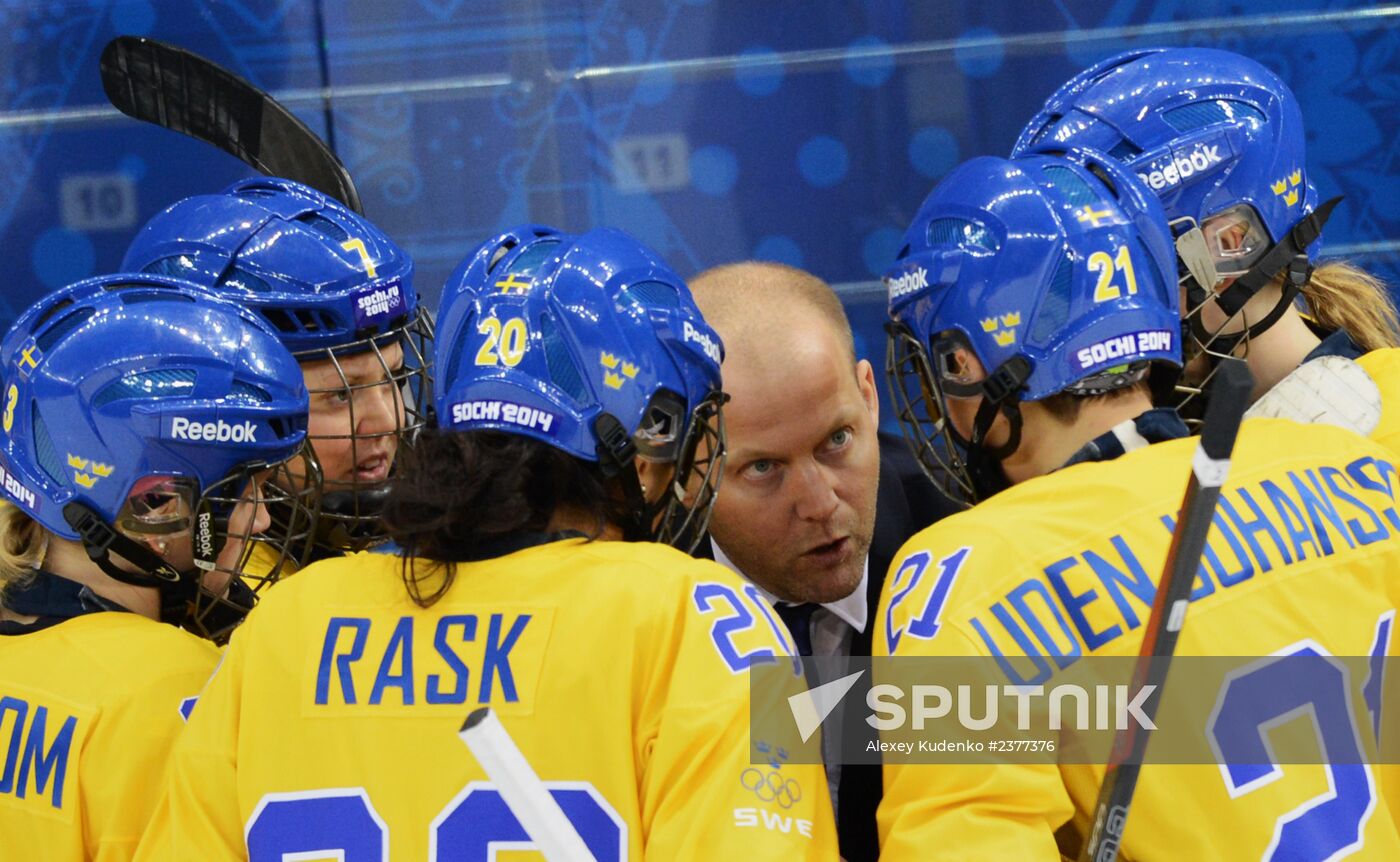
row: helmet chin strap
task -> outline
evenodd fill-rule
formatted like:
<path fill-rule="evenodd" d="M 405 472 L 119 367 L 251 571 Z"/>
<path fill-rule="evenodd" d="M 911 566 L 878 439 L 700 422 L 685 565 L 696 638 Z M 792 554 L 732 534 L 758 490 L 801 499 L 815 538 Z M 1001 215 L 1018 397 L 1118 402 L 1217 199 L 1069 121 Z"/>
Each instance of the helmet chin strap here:
<path fill-rule="evenodd" d="M 646 500 L 635 465 L 637 451 L 635 443 L 620 421 L 609 413 L 599 413 L 594 422 L 594 431 L 598 441 L 596 449 L 604 477 L 617 479 L 621 485 L 627 510 L 631 515 L 622 524 L 624 539 L 628 541 L 646 541 L 652 537 L 652 521 L 656 513 Z"/>
<path fill-rule="evenodd" d="M 981 383 L 982 399 L 974 419 L 971 439 L 962 442 L 968 454 L 967 470 L 974 488 L 985 498 L 1010 487 L 1000 463 L 1017 450 L 1021 441 L 1023 420 L 1019 406 L 1019 394 L 1032 371 L 1032 362 L 1022 354 L 1008 359 Z M 1008 439 L 1000 446 L 989 446 L 985 439 L 999 413 L 1008 419 L 1009 430 Z"/>
<path fill-rule="evenodd" d="M 64 507 L 63 516 L 79 535 L 89 558 L 111 579 L 134 586 L 156 589 L 160 598 L 160 617 L 162 622 L 182 625 L 197 591 L 201 572 L 196 568 L 182 573 L 152 550 L 118 531 L 87 506 L 77 502 L 70 502 Z M 118 567 L 111 557 L 112 552 L 139 567 L 140 571 L 132 572 Z"/>
<path fill-rule="evenodd" d="M 64 518 L 79 535 L 89 558 L 110 578 L 134 586 L 156 589 L 160 602 L 160 620 L 183 628 L 192 625 L 197 634 L 214 639 L 236 625 L 253 605 L 254 597 L 250 588 L 237 577 L 231 579 L 227 595 L 220 600 L 211 599 L 211 608 L 195 618 L 193 614 L 204 570 L 197 566 L 185 571 L 178 570 L 154 551 L 113 528 L 91 509 L 79 502 L 70 502 L 63 509 Z M 138 567 L 141 571 L 133 572 L 118 567 L 111 557 L 112 552 Z M 211 535 L 226 535 L 222 517 L 212 516 L 221 524 Z"/>
<path fill-rule="evenodd" d="M 1275 324 L 1286 312 L 1311 277 L 1313 267 L 1306 250 L 1320 235 L 1332 212 L 1343 198 L 1339 196 L 1324 202 L 1296 224 L 1249 270 L 1214 297 L 1214 301 L 1229 318 L 1236 316 L 1257 293 L 1271 282 L 1281 272 L 1287 272 L 1280 299 L 1267 315 L 1237 333 L 1211 333 L 1206 331 L 1197 314 L 1192 316 L 1191 325 L 1198 340 L 1213 347 L 1212 353 L 1229 355 L 1244 341 L 1258 337 Z M 1185 282 L 1187 298 L 1192 308 L 1199 308 L 1212 297 L 1197 277 L 1197 267 L 1192 266 Z"/>

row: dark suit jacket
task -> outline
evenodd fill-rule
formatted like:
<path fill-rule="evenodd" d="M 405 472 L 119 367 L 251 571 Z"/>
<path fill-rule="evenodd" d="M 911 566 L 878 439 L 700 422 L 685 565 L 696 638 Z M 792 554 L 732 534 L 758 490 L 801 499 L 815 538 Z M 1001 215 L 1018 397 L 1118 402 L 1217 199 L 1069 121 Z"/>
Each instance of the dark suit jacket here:
<path fill-rule="evenodd" d="M 876 615 L 885 578 L 895 555 L 904 542 L 916 532 L 944 516 L 958 510 L 924 475 L 901 437 L 880 432 L 880 473 L 874 533 L 869 556 L 869 577 L 867 583 L 867 623 L 864 631 L 855 633 L 850 646 L 851 656 L 870 656 L 874 633 L 880 628 Z M 882 768 L 875 764 L 849 764 L 841 770 L 838 791 L 838 831 L 842 856 L 850 862 L 875 862 L 879 856 L 875 813 L 882 795 Z M 865 682 L 843 700 L 845 748 L 864 751 L 866 737 L 875 738 L 875 731 L 864 721 Z M 706 558 L 714 557 L 708 537 L 701 541 L 694 555 Z"/>

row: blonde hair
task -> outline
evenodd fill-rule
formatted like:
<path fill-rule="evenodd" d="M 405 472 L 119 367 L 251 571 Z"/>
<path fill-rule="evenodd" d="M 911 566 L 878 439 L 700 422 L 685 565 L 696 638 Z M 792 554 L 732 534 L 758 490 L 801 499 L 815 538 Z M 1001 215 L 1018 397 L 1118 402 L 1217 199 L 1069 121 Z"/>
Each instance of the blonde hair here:
<path fill-rule="evenodd" d="M 1383 281 L 1348 262 L 1339 260 L 1320 263 L 1313 272 L 1310 281 L 1301 291 L 1314 321 L 1326 331 L 1345 330 L 1364 352 L 1383 348 L 1400 346 L 1400 316 L 1388 287 Z"/>
<path fill-rule="evenodd" d="M 0 500 L 0 604 L 3 604 L 4 593 L 9 587 L 21 585 L 33 577 L 47 545 L 44 528 L 27 514 L 8 501 Z"/>

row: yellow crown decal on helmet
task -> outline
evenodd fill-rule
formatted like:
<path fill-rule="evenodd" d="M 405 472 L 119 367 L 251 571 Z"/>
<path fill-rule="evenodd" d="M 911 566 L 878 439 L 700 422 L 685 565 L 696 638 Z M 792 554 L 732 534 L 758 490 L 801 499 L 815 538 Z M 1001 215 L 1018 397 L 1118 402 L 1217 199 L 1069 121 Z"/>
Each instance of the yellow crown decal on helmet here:
<path fill-rule="evenodd" d="M 100 478 L 105 478 L 111 475 L 114 469 L 113 465 L 106 464 L 78 456 L 71 453 L 66 453 L 66 464 L 73 469 L 74 482 L 85 488 L 92 488 Z"/>
<path fill-rule="evenodd" d="M 1001 347 L 1008 347 L 1016 342 L 1016 329 L 1021 323 L 1021 312 L 1013 311 L 988 318 L 980 319 L 979 322 L 983 331 L 992 335 L 994 342 Z"/>
<path fill-rule="evenodd" d="M 627 380 L 634 379 L 639 371 L 639 366 L 622 360 L 616 355 L 603 351 L 600 355 L 600 364 L 604 367 L 605 371 L 603 378 L 606 386 L 613 389 L 621 389 Z"/>
<path fill-rule="evenodd" d="M 1287 206 L 1294 206 L 1299 202 L 1300 198 L 1299 188 L 1302 183 L 1302 169 L 1295 169 L 1291 174 L 1270 184 L 1271 191 L 1277 196 L 1282 198 Z"/>

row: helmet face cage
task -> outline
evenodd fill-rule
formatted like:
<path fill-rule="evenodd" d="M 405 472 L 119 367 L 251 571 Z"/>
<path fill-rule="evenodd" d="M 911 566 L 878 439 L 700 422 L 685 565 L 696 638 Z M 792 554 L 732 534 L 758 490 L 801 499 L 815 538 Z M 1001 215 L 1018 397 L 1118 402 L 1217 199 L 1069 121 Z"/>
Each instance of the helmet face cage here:
<path fill-rule="evenodd" d="M 119 532 L 150 545 L 156 553 L 187 577 L 187 582 L 165 588 L 174 592 L 162 602 L 167 606 L 167 620 L 222 645 L 252 607 L 261 591 L 278 579 L 290 564 L 292 570 L 308 562 L 313 544 L 319 482 L 315 464 L 306 447 L 293 458 L 275 465 L 248 464 L 236 469 L 198 495 L 195 480 L 184 476 L 152 477 L 139 481 L 115 521 Z M 296 492 L 285 491 L 294 482 L 290 468 L 294 463 L 298 472 L 312 479 Z M 285 514 L 260 531 L 257 522 L 265 518 L 263 511 L 275 507 Z M 231 542 L 237 543 L 238 553 L 232 561 L 220 560 Z"/>
<path fill-rule="evenodd" d="M 727 397 L 717 389 L 699 402 L 687 418 L 684 436 L 671 435 L 679 445 L 665 447 L 674 449 L 675 472 L 669 486 L 653 507 L 656 512 L 654 540 L 691 553 L 706 533 L 722 478 L 727 449 L 722 406 Z M 658 423 L 651 421 L 658 405 L 653 405 L 636 435 L 639 457 L 648 458 L 652 431 Z M 673 425 L 682 418 L 674 408 L 683 404 L 677 397 L 664 399 L 671 402 L 668 420 Z"/>
<path fill-rule="evenodd" d="M 1191 430 L 1195 431 L 1202 422 L 1210 383 L 1222 360 L 1230 357 L 1243 358 L 1247 356 L 1254 322 L 1250 320 L 1246 308 L 1231 316 L 1218 307 L 1217 295 L 1213 288 L 1206 288 L 1187 271 L 1180 276 L 1182 323 L 1183 372 L 1174 387 L 1176 398 L 1175 408 Z M 1213 325 L 1205 320 L 1207 309 L 1214 305 L 1221 320 Z"/>
<path fill-rule="evenodd" d="M 927 477 L 950 499 L 968 505 L 978 496 L 970 471 L 962 454 L 962 445 L 947 419 L 945 395 L 931 364 L 928 351 L 907 325 L 893 321 L 888 327 L 886 374 L 898 421 L 907 443 Z"/>
<path fill-rule="evenodd" d="M 418 433 L 431 422 L 432 389 L 431 360 L 433 325 L 427 311 L 420 306 L 403 325 L 335 349 L 317 349 L 296 354 L 299 363 L 327 362 L 333 372 L 333 384 L 308 388 L 313 408 L 329 398 L 344 398 L 346 421 L 342 425 L 349 433 L 308 432 L 313 454 L 324 466 L 326 451 L 349 444 L 345 462 L 351 470 L 389 446 L 390 470 L 398 447 L 412 444 Z M 366 549 L 388 540 L 379 516 L 388 490 L 389 478 L 364 482 L 352 476 L 322 476 L 323 489 L 314 543 L 321 552 L 334 554 Z M 391 411 L 393 426 L 365 433 L 358 430 L 367 410 L 376 399 L 385 403 L 372 409 Z M 345 367 L 353 361 L 369 365 L 369 382 L 353 382 Z M 292 471 L 284 488 L 300 488 L 296 472 Z M 401 349 L 401 357 L 393 355 L 395 344 Z"/>

